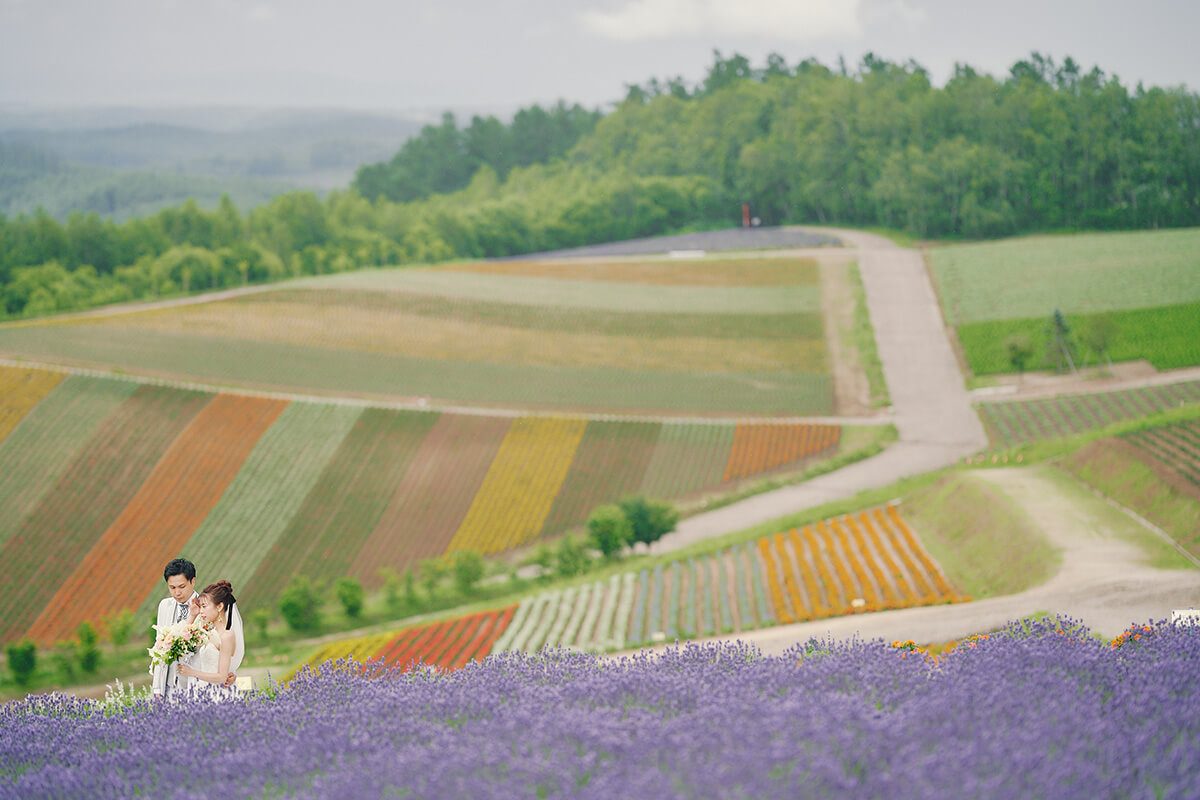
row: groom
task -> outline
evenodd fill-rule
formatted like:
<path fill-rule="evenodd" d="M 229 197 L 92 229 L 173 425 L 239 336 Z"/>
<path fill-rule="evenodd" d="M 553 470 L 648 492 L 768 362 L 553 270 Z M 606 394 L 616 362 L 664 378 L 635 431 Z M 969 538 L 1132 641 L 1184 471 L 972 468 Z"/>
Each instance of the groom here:
<path fill-rule="evenodd" d="M 188 620 L 196 606 L 196 599 L 198 595 L 195 590 L 196 567 L 193 563 L 183 558 L 176 558 L 168 563 L 164 569 L 164 579 L 170 596 L 160 601 L 157 613 L 157 626 L 166 627 L 179 622 Z M 152 690 L 155 700 L 160 700 L 179 690 L 178 681 L 174 665 L 167 667 L 158 664 L 155 669 L 152 681 Z M 225 685 L 232 685 L 236 680 L 236 674 L 231 672 L 226 678 Z M 185 656 L 182 663 L 189 663 L 191 656 Z"/>

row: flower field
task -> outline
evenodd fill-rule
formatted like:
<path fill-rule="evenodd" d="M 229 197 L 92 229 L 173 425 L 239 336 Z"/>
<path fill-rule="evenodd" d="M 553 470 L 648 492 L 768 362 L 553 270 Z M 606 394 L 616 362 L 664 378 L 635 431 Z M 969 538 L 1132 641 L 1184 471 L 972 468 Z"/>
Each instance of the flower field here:
<path fill-rule="evenodd" d="M 0 640 L 8 641 L 26 634 L 32 624 L 108 529 L 126 508 L 174 441 L 209 398 L 203 394 L 142 385 L 112 411 L 28 515 L 16 525 L 13 534 L 0 550 L 0 582 L 11 589 L 11 598 L 0 620 Z M 155 575 L 143 577 L 143 592 L 150 590 Z M 76 603 L 93 608 L 98 617 L 102 613 L 79 597 Z"/>
<path fill-rule="evenodd" d="M 1055 438 L 1098 428 L 1119 421 L 1141 417 L 1186 405 L 1200 403 L 1200 380 L 1116 391 L 1062 396 L 1032 400 L 987 402 L 976 405 L 993 445 L 1007 447 L 1043 439 Z"/>
<path fill-rule="evenodd" d="M 559 798 L 886 798 L 1042 797 L 1092 799 L 1194 797 L 1200 780 L 1200 684 L 1195 678 L 1200 655 L 1200 629 L 1162 622 L 1144 625 L 1114 648 L 1067 619 L 1012 622 L 1000 632 L 966 642 L 938 658 L 882 641 L 811 641 L 772 658 L 743 643 L 695 645 L 615 660 L 564 651 L 503 654 L 446 674 L 334 661 L 304 672 L 278 691 L 250 696 L 243 702 L 188 701 L 151 709 L 144 701 L 120 707 L 63 695 L 35 696 L 0 707 L 0 797 L 43 798 L 166 796 L 198 780 L 212 796 Z M 185 727 L 204 747 L 161 747 Z"/>
<path fill-rule="evenodd" d="M 751 259 L 593 263 L 570 265 L 504 263 L 346 273 L 292 282 L 235 298 L 41 324 L 0 328 L 0 351 L 41 359 L 259 388 L 430 398 L 446 403 L 495 404 L 601 412 L 827 415 L 836 412 L 821 304 L 820 273 L 813 259 Z M 847 260 L 847 255 L 831 249 L 820 258 Z"/>
<path fill-rule="evenodd" d="M 777 623 L 784 624 L 849 614 L 967 600 L 952 588 L 894 505 L 829 520 L 706 555 L 613 575 L 605 580 L 528 596 L 497 619 L 490 648 L 475 656 L 510 651 L 536 652 L 545 646 L 604 652 L 660 642 L 742 632 Z M 407 629 L 401 633 L 414 643 L 425 636 L 441 642 L 461 625 L 474 631 L 475 614 Z M 331 642 L 307 660 L 310 665 L 359 654 L 361 641 Z M 406 665 L 420 655 L 415 643 L 402 658 L 382 644 L 372 657 L 383 658 L 390 665 Z M 441 668 L 455 668 L 455 660 L 441 657 L 426 662 Z"/>
<path fill-rule="evenodd" d="M 331 579 L 348 574 L 376 587 L 380 567 L 409 568 L 418 560 L 461 548 L 496 553 L 580 526 L 594 507 L 637 492 L 677 500 L 728 487 L 774 469 L 801 469 L 810 459 L 836 454 L 841 429 L 835 426 L 782 423 L 707 423 L 639 422 L 564 416 L 514 417 L 397 410 L 357 405 L 278 400 L 23 368 L 7 371 L 0 403 L 18 417 L 0 444 L 0 581 L 13 588 L 13 601 L 0 623 L 0 643 L 29 635 L 47 643 L 68 635 L 84 619 L 97 622 L 126 607 L 148 617 L 161 593 L 160 565 L 181 552 L 201 565 L 201 579 L 228 578 L 247 607 L 272 604 L 294 574 Z M 85 601 L 98 591 L 113 601 L 103 609 Z"/>
<path fill-rule="evenodd" d="M 52 641 L 70 636 L 79 623 L 96 613 L 92 604 L 79 599 L 101 597 L 115 608 L 135 608 L 145 596 L 141 576 L 158 574 L 164 564 L 175 557 L 220 498 L 241 467 L 250 450 L 286 407 L 285 401 L 217 394 L 202 408 L 161 457 L 133 497 L 57 589 L 27 633 L 37 641 Z"/>

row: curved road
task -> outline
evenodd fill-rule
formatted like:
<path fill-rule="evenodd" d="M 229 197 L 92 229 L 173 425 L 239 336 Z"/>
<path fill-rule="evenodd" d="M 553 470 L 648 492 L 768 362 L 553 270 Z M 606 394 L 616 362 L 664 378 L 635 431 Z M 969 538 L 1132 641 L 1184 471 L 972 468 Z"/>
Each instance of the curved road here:
<path fill-rule="evenodd" d="M 833 228 L 827 232 L 857 248 L 859 264 L 878 349 L 893 406 L 894 421 L 900 441 L 879 455 L 797 485 L 786 487 L 682 520 L 677 530 L 657 543 L 653 552 L 668 552 L 716 535 L 738 530 L 827 502 L 852 496 L 863 490 L 887 486 L 903 478 L 947 466 L 987 446 L 987 436 L 971 403 L 943 324 L 940 309 L 919 252 L 901 248 L 881 236 Z"/>
<path fill-rule="evenodd" d="M 986 447 L 988 440 L 965 387 L 921 255 L 878 236 L 850 230 L 820 229 L 856 248 L 869 310 L 890 395 L 900 442 L 877 456 L 795 486 L 786 487 L 683 520 L 676 531 L 657 543 L 653 552 L 668 552 L 704 539 L 740 529 L 952 464 Z M 942 642 L 997 628 L 1011 620 L 1041 611 L 1069 614 L 1105 636 L 1115 636 L 1131 623 L 1166 617 L 1173 608 L 1200 607 L 1200 570 L 1160 570 L 1144 565 L 1144 555 L 1081 505 L 1064 499 L 1049 480 L 1030 470 L 1001 470 L 977 473 L 1011 495 L 1027 510 L 1062 556 L 1061 568 L 1047 583 L 1018 594 L 961 604 L 888 611 L 771 628 L 730 637 L 757 644 L 766 653 L 779 653 L 798 642 L 827 635 Z M 733 241 L 753 239 L 758 247 L 787 246 L 776 231 L 763 230 L 759 239 L 740 231 Z M 716 239 L 695 245 L 719 250 L 727 242 Z"/>

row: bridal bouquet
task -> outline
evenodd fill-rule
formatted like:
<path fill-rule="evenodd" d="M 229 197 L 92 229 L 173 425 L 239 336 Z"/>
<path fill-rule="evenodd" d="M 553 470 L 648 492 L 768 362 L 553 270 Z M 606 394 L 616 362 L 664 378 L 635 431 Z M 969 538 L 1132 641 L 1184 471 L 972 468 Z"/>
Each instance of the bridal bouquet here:
<path fill-rule="evenodd" d="M 167 626 L 154 625 L 153 627 L 157 634 L 154 646 L 148 649 L 151 661 L 150 670 L 152 675 L 157 665 L 168 666 L 185 656 L 195 653 L 209 641 L 212 635 L 202 619 L 198 618 L 191 622 L 183 621 Z"/>

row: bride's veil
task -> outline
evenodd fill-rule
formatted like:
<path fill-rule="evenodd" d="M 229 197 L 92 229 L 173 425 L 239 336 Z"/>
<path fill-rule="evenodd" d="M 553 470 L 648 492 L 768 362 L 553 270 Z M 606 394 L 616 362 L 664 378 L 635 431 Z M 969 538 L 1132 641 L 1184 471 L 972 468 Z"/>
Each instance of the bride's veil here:
<path fill-rule="evenodd" d="M 229 671 L 236 673 L 239 666 L 243 659 L 245 652 L 245 644 L 244 631 L 242 619 L 238 608 L 239 604 L 235 601 L 232 605 L 232 611 L 230 621 L 230 628 L 235 635 L 236 647 L 230 662 Z"/>

